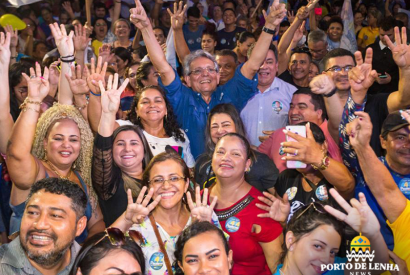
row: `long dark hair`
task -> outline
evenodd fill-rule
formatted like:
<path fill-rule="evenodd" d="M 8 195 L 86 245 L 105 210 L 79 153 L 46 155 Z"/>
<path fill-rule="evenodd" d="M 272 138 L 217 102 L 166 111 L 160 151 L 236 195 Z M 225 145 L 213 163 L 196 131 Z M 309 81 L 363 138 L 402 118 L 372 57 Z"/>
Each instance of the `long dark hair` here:
<path fill-rule="evenodd" d="M 94 235 L 87 240 L 83 245 L 77 256 L 71 269 L 69 275 L 76 275 L 79 267 L 83 275 L 89 275 L 92 269 L 97 266 L 100 261 L 104 259 L 108 254 L 114 251 L 124 250 L 134 257 L 140 265 L 142 274 L 145 274 L 145 260 L 144 255 L 141 248 L 132 239 L 126 238 L 123 245 L 118 246 L 112 245 L 108 237 L 104 237 L 105 232 L 101 232 Z"/>
<path fill-rule="evenodd" d="M 167 116 L 163 119 L 164 121 L 163 126 L 167 135 L 170 137 L 174 137 L 176 141 L 181 140 L 179 141 L 185 142 L 185 138 L 183 133 L 182 133 L 175 116 L 171 105 L 165 94 L 164 90 L 158 86 L 147 86 L 137 92 L 132 103 L 130 111 L 127 116 L 127 119 L 133 123 L 133 124 L 137 125 L 143 129 L 143 126 L 140 119 L 137 115 L 136 110 L 139 101 L 143 92 L 149 89 L 153 89 L 158 91 L 162 96 L 166 106 L 167 112 Z"/>
<path fill-rule="evenodd" d="M 217 227 L 213 224 L 207 221 L 199 221 L 195 222 L 185 229 L 183 231 L 179 237 L 176 244 L 176 248 L 174 253 L 175 259 L 173 266 L 176 270 L 175 275 L 182 275 L 184 274 L 180 267 L 179 268 L 178 262 L 182 263 L 183 261 L 182 256 L 183 258 L 183 250 L 185 245 L 190 239 L 207 232 L 212 232 L 216 233 L 221 240 L 225 248 L 225 252 L 228 256 L 230 249 L 229 244 L 223 232 Z"/>

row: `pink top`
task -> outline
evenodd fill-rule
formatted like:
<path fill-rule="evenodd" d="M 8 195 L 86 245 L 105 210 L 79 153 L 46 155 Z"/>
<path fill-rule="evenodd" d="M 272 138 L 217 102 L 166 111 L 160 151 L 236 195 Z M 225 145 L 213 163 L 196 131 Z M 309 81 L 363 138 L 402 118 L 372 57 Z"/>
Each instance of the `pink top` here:
<path fill-rule="evenodd" d="M 286 161 L 280 159 L 284 156 L 279 155 L 280 143 L 286 141 L 286 136 L 283 132 L 284 127 L 279 129 L 278 129 L 264 142 L 258 147 L 258 151 L 267 155 L 271 159 L 273 160 L 280 173 L 281 172 L 286 169 L 287 169 L 286 165 Z M 328 150 L 329 156 L 333 159 L 337 161 L 342 162 L 341 154 L 338 146 L 333 139 L 329 133 L 327 125 L 328 124 L 326 119 L 320 126 L 320 127 L 324 133 L 328 146 Z"/>

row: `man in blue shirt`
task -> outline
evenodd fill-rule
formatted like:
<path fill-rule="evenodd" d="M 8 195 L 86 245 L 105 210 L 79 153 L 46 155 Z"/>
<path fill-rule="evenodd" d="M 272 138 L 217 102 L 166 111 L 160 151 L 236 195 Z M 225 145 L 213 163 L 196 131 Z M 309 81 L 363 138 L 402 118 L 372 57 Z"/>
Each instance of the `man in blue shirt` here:
<path fill-rule="evenodd" d="M 218 87 L 220 75 L 218 66 L 213 56 L 201 50 L 193 53 L 186 57 L 184 67 L 184 79 L 187 85 L 183 85 L 177 73 L 168 63 L 153 33 L 151 23 L 141 5 L 137 2 L 136 8 L 132 10 L 131 21 L 140 29 L 151 60 L 160 75 L 159 84 L 164 88 L 177 116 L 178 121 L 190 140 L 192 154 L 196 158 L 203 152 L 205 140 L 205 127 L 208 114 L 215 105 L 222 103 L 232 103 L 240 111 L 256 90 L 257 81 L 252 79 L 264 61 L 273 37 L 276 26 L 280 24 L 285 15 L 286 11 L 283 4 L 279 4 L 279 0 L 275 0 L 272 6 L 270 14 L 267 16 L 265 26 L 256 44 L 250 59 L 236 70 L 235 75 L 227 84 Z M 181 5 L 181 12 L 175 12 L 171 19 L 173 25 L 179 20 L 183 20 Z"/>
<path fill-rule="evenodd" d="M 200 11 L 197 7 L 190 7 L 187 11 L 188 23 L 183 25 L 183 33 L 187 44 L 190 51 L 200 50 L 201 48 L 202 34 L 205 28 L 204 25 L 199 25 L 199 21 L 201 16 Z"/>

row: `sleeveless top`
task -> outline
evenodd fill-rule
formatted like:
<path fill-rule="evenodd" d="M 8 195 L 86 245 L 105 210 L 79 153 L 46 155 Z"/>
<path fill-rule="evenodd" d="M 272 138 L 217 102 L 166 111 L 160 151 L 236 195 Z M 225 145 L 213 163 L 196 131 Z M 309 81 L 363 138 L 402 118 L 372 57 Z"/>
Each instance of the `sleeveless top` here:
<path fill-rule="evenodd" d="M 13 212 L 10 221 L 10 233 L 12 233 L 16 232 L 20 230 L 20 225 L 23 214 L 25 209 L 26 203 L 27 202 L 24 202 L 20 204 L 15 206 L 10 204 L 10 206 Z M 87 197 L 87 203 L 85 213 L 86 218 L 87 216 L 87 221 L 89 221 L 92 215 L 92 209 L 89 197 L 87 191 L 87 187 L 80 175 L 77 171 L 73 171 L 79 180 Z M 80 236 L 76 237 L 76 242 L 80 244 L 84 242 L 88 235 L 88 230 L 86 227 L 85 229 Z M 45 172 L 45 178 L 49 178 L 49 176 L 47 172 Z"/>

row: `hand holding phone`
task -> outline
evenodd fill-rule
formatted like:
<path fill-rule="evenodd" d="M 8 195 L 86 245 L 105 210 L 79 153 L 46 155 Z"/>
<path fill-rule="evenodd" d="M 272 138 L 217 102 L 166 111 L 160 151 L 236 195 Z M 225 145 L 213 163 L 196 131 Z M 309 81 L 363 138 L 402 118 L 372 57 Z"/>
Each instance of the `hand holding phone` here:
<path fill-rule="evenodd" d="M 306 138 L 306 126 L 304 125 L 288 125 L 290 126 L 286 126 L 286 130 L 299 135 L 305 138 Z M 306 168 L 307 166 L 306 164 L 300 161 L 287 161 L 286 165 L 288 169 Z M 286 138 L 288 142 L 290 141 L 297 142 L 296 140 L 286 135 Z M 293 154 L 286 154 L 289 156 Z"/>

